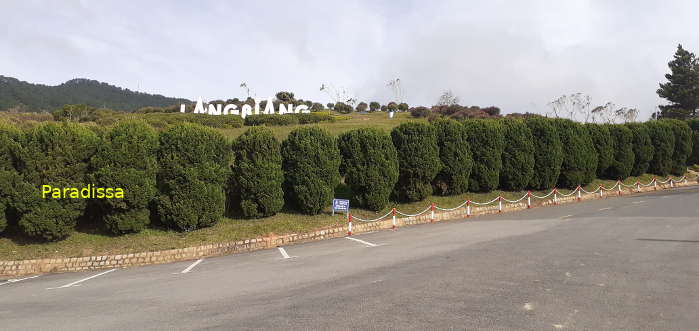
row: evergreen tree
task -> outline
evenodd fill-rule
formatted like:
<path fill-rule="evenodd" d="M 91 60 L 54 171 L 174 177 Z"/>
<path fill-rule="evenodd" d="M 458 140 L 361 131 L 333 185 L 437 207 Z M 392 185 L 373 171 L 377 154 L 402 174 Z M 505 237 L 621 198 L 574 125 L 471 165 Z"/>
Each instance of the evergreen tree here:
<path fill-rule="evenodd" d="M 668 63 L 671 73 L 665 75 L 668 81 L 667 83 L 661 83 L 657 93 L 660 97 L 668 100 L 670 104 L 660 106 L 661 112 L 660 116 L 667 118 L 685 118 L 689 116 L 696 116 L 699 105 L 699 63 L 694 54 L 684 49 L 682 45 L 678 45 L 677 50 L 672 61 Z"/>

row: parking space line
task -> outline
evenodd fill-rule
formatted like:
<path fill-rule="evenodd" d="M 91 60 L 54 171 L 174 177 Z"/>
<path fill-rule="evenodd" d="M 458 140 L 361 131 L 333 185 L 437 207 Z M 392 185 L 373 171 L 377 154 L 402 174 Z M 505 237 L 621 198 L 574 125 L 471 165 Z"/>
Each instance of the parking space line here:
<path fill-rule="evenodd" d="M 366 241 L 351 237 L 344 237 L 347 239 L 361 243 L 367 246 L 368 247 L 377 247 L 385 244 L 374 244 Z"/>
<path fill-rule="evenodd" d="M 282 247 L 277 247 L 282 256 L 283 259 L 288 259 L 295 258 L 298 256 L 289 256 L 285 249 Z"/>
<path fill-rule="evenodd" d="M 203 258 L 196 261 L 189 266 L 181 272 L 182 274 L 190 272 L 193 268 L 203 261 L 204 260 Z"/>
<path fill-rule="evenodd" d="M 34 275 L 36 276 L 32 276 L 19 279 L 7 279 L 5 282 L 1 283 L 0 282 L 0 286 L 4 285 L 18 282 L 22 281 L 39 277 L 41 275 Z"/>
<path fill-rule="evenodd" d="M 76 286 L 81 283 L 94 278 L 101 276 L 114 271 L 118 269 L 111 269 L 104 272 L 76 281 L 59 287 L 51 288 L 46 288 L 49 290 L 54 289 L 67 288 L 69 287 Z"/>

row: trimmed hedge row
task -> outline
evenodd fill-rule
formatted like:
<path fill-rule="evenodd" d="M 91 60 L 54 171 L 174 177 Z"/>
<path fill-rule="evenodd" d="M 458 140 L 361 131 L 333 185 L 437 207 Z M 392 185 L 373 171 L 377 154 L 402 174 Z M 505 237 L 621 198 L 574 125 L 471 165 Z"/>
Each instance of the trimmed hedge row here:
<path fill-rule="evenodd" d="M 693 132 L 692 134 L 693 140 L 692 138 L 693 144 L 692 152 L 688 160 L 687 165 L 692 165 L 699 164 L 699 119 L 688 120 L 687 123 Z"/>
<path fill-rule="evenodd" d="M 603 177 L 621 179 L 650 171 L 661 176 L 684 173 L 686 164 L 693 161 L 697 123 L 665 120 L 621 125 L 584 125 L 568 120 L 531 117 L 516 119 L 417 122 L 403 123 L 388 133 L 378 129 L 361 128 L 346 132 L 336 138 L 319 127 L 295 128 L 281 144 L 267 127 L 253 127 L 230 143 L 216 130 L 196 124 L 178 124 L 158 133 L 145 121 L 121 121 L 109 129 L 72 123 L 45 123 L 25 132 L 0 122 L 0 232 L 9 228 L 42 240 L 59 240 L 69 235 L 79 222 L 96 222 L 114 234 L 142 231 L 153 220 L 178 231 L 188 231 L 216 224 L 228 211 L 246 218 L 270 217 L 285 207 L 307 214 L 318 214 L 328 207 L 341 180 L 351 189 L 353 204 L 376 212 L 389 205 L 391 198 L 400 201 L 419 201 L 434 193 L 446 195 L 473 191 L 547 189 L 558 185 L 570 188 L 587 184 L 595 178 L 598 167 L 604 167 Z M 122 188 L 127 192 L 123 199 L 42 199 L 41 185 L 82 188 L 88 184 Z M 600 163 L 597 152 L 608 149 L 613 151 L 607 163 Z"/>

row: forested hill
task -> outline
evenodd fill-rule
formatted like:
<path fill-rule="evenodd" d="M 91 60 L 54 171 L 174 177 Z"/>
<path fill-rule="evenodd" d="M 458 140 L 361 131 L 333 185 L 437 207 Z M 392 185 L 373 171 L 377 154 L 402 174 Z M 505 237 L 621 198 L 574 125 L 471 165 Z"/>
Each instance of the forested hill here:
<path fill-rule="evenodd" d="M 56 86 L 50 86 L 25 82 L 11 77 L 0 76 L 0 111 L 16 108 L 23 111 L 32 111 L 53 110 L 67 104 L 84 104 L 96 107 L 103 107 L 112 109 L 129 111 L 148 106 L 154 106 L 161 107 L 190 102 L 189 100 L 168 97 L 132 91 L 93 80 L 83 79 L 74 79 Z"/>

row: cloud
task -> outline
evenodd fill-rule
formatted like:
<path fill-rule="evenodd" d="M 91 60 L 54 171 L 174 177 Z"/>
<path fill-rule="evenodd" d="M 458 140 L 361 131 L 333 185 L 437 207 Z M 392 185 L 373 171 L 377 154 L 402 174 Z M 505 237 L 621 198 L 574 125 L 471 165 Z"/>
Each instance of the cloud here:
<path fill-rule="evenodd" d="M 330 101 L 319 89 L 322 82 L 345 87 L 362 100 L 387 102 L 392 97 L 386 81 L 400 77 L 409 103 L 431 105 L 443 90 L 452 89 L 466 105 L 498 105 L 507 112 L 546 111 L 546 103 L 565 93 L 585 92 L 599 105 L 611 100 L 621 106 L 639 107 L 646 117 L 660 101 L 655 92 L 678 42 L 699 53 L 699 35 L 691 29 L 699 4 L 688 1 L 640 1 L 632 3 L 600 1 L 498 1 L 482 2 L 460 1 L 412 1 L 390 2 L 360 1 L 293 1 L 238 2 L 218 1 L 180 2 L 66 1 L 58 2 L 24 1 L 0 3 L 0 11 L 7 14 L 0 35 L 0 73 L 29 81 L 56 84 L 75 77 L 87 77 L 133 89 L 193 99 L 200 95 L 211 100 L 243 95 L 238 85 L 245 80 L 261 98 L 282 90 L 293 90 L 300 98 Z"/>

